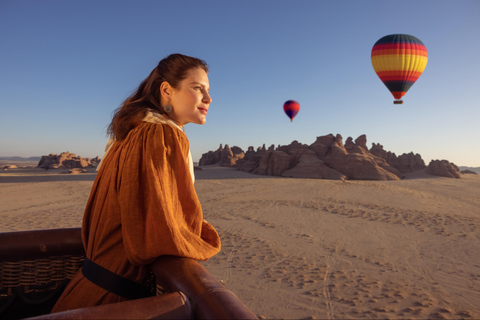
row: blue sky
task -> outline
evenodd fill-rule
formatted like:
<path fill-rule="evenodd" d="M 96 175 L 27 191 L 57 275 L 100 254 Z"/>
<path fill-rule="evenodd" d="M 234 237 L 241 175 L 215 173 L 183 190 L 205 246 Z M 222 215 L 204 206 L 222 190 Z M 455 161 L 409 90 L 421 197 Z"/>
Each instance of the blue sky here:
<path fill-rule="evenodd" d="M 102 156 L 107 139 L 105 132 L 113 111 L 137 86 L 164 56 L 177 52 L 202 58 L 210 65 L 210 84 L 213 101 L 205 125 L 186 125 L 186 130 L 195 162 L 202 154 L 226 144 L 243 148 L 287 144 L 295 140 L 308 145 L 318 136 L 340 133 L 344 139 L 366 134 L 368 147 L 374 142 L 399 155 L 410 152 L 419 153 L 427 164 L 433 159 L 446 159 L 460 166 L 480 166 L 480 100 L 477 93 L 480 89 L 480 0 L 368 1 L 275 0 L 245 1 L 93 1 L 1 0 L 0 8 L 0 156 L 36 156 L 69 151 L 85 157 Z M 403 105 L 393 105 L 393 97 L 374 72 L 370 60 L 371 48 L 379 38 L 392 33 L 411 34 L 422 40 L 429 53 L 429 61 L 423 74 L 405 96 Z M 292 123 L 283 112 L 283 103 L 291 98 L 301 104 L 300 112 Z"/>

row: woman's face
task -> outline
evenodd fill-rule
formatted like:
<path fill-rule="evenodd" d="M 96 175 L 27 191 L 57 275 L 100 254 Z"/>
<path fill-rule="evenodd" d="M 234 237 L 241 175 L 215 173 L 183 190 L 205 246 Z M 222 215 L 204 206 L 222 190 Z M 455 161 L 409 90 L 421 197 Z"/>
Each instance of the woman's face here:
<path fill-rule="evenodd" d="M 212 100 L 209 94 L 209 80 L 206 72 L 200 68 L 195 68 L 187 71 L 187 77 L 182 81 L 177 89 L 172 88 L 171 95 L 171 99 L 169 103 L 173 110 L 167 115 L 181 126 L 183 126 L 188 123 L 204 124 L 206 121 L 206 117 L 210 104 Z"/>

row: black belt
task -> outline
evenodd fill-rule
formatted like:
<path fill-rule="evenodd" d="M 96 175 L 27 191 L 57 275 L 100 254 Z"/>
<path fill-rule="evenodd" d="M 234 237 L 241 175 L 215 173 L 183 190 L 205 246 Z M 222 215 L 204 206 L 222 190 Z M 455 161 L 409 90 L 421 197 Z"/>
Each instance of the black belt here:
<path fill-rule="evenodd" d="M 86 258 L 82 270 L 83 275 L 91 282 L 112 293 L 131 300 L 152 296 L 151 289 L 148 287 L 118 275 L 108 270 Z"/>

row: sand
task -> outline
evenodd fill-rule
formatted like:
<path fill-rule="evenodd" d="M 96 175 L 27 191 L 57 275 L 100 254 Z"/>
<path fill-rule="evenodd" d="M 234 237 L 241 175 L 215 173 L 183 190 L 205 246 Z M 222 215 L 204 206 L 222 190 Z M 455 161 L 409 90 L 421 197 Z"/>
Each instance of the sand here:
<path fill-rule="evenodd" d="M 406 175 L 406 179 L 398 181 L 338 181 L 258 176 L 228 168 L 209 166 L 196 173 L 196 188 L 204 210 L 205 218 L 216 227 L 222 238 L 222 249 L 219 254 L 202 264 L 256 314 L 263 319 L 371 319 L 480 318 L 480 175 L 463 174 L 461 180 L 429 176 L 422 171 Z M 96 172 L 73 175 L 59 173 L 67 170 L 45 170 L 29 168 L 18 168 L 0 172 L 0 232 L 81 226 L 82 214 Z"/>

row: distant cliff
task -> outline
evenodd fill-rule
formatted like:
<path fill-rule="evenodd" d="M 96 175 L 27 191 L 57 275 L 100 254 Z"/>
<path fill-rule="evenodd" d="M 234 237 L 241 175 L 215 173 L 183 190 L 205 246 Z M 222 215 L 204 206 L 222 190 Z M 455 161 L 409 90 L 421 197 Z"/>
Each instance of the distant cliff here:
<path fill-rule="evenodd" d="M 224 166 L 234 167 L 239 170 L 264 175 L 300 178 L 350 180 L 397 180 L 403 178 L 405 173 L 426 169 L 429 174 L 447 177 L 460 178 L 460 172 L 457 166 L 445 160 L 434 160 L 427 167 L 420 155 L 412 152 L 398 156 L 391 152 L 384 150 L 382 145 L 373 143 L 369 150 L 366 145 L 367 140 L 366 135 L 359 136 L 355 141 L 349 136 L 344 145 L 342 135 L 329 135 L 317 137 L 316 141 L 310 145 L 302 144 L 296 141 L 288 145 L 276 147 L 272 145 L 267 149 L 264 145 L 256 150 L 252 147 L 245 151 L 238 147 L 221 146 L 215 151 L 210 151 L 202 155 L 199 166 L 217 164 Z"/>
<path fill-rule="evenodd" d="M 77 168 L 93 168 L 97 167 L 100 160 L 98 156 L 94 158 L 82 158 L 81 156 L 77 156 L 75 153 L 71 153 L 67 151 L 60 154 L 51 154 L 47 156 L 42 156 L 37 166 L 38 168 L 51 169 L 68 168 L 72 169 Z"/>
<path fill-rule="evenodd" d="M 462 173 L 472 173 L 480 174 L 480 167 L 473 167 L 463 166 L 459 166 L 459 171 L 460 169 Z"/>

